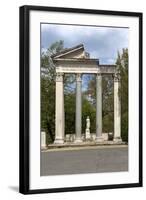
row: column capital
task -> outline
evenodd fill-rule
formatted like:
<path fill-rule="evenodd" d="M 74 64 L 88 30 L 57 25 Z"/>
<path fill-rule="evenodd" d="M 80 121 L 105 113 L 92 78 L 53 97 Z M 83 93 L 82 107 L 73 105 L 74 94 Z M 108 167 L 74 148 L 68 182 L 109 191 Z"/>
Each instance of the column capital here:
<path fill-rule="evenodd" d="M 82 80 L 82 74 L 78 73 L 76 75 L 76 80 L 77 82 L 81 82 Z"/>
<path fill-rule="evenodd" d="M 114 82 L 119 82 L 121 79 L 120 73 L 119 72 L 115 72 L 117 73 L 113 74 L 114 80 Z"/>
<path fill-rule="evenodd" d="M 96 76 L 102 76 L 102 73 L 96 73 Z"/>
<path fill-rule="evenodd" d="M 63 77 L 64 73 L 60 72 L 57 72 L 56 75 L 56 81 L 59 82 L 63 82 Z"/>
<path fill-rule="evenodd" d="M 97 78 L 102 77 L 102 73 L 97 73 L 96 75 L 96 79 L 99 79 Z"/>

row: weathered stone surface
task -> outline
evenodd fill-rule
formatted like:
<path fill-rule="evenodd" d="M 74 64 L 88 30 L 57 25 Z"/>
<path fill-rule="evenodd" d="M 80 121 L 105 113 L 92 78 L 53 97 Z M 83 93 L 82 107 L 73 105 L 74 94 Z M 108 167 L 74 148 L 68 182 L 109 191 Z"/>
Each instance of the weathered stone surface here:
<path fill-rule="evenodd" d="M 45 131 L 41 131 L 41 148 L 42 150 L 47 148 L 46 141 L 46 132 Z"/>
<path fill-rule="evenodd" d="M 102 137 L 104 141 L 108 141 L 108 133 L 102 133 Z"/>
<path fill-rule="evenodd" d="M 72 58 L 86 58 L 87 56 L 85 51 L 84 46 L 83 44 L 79 44 L 79 45 L 69 48 L 63 49 L 62 51 L 55 53 L 57 54 L 52 55 L 52 58 L 55 59 L 61 58 L 65 59 Z"/>
<path fill-rule="evenodd" d="M 120 78 L 119 74 L 115 74 L 114 79 L 114 139 L 112 139 L 116 142 L 120 142 L 122 141 L 121 136 L 121 110 L 120 99 L 119 94 Z"/>
<path fill-rule="evenodd" d="M 102 134 L 102 76 L 101 74 L 97 74 L 96 81 L 96 140 L 97 142 L 101 142 L 103 141 Z"/>
<path fill-rule="evenodd" d="M 81 142 L 82 142 L 81 134 L 82 132 L 81 118 L 82 118 L 81 112 L 83 111 L 81 111 L 82 105 L 82 95 L 81 86 L 82 88 L 81 82 L 82 84 L 81 74 L 77 74 L 76 77 L 76 120 L 75 124 L 76 122 L 75 126 L 76 134 L 75 141 L 76 143 Z"/>
<path fill-rule="evenodd" d="M 63 74 L 57 74 L 56 81 L 56 108 L 55 129 L 55 139 L 54 143 L 56 144 L 60 144 L 64 143 L 64 96 L 63 79 Z"/>
<path fill-rule="evenodd" d="M 115 65 L 99 65 L 99 60 L 97 59 L 81 59 L 77 58 L 79 59 L 57 59 L 55 60 L 56 68 L 56 72 L 71 73 L 82 73 L 87 74 L 85 73 L 95 74 L 99 73 L 100 74 L 114 74 L 115 72 Z"/>
<path fill-rule="evenodd" d="M 75 138 L 75 134 L 66 134 L 65 137 L 65 141 L 68 142 L 74 142 Z"/>

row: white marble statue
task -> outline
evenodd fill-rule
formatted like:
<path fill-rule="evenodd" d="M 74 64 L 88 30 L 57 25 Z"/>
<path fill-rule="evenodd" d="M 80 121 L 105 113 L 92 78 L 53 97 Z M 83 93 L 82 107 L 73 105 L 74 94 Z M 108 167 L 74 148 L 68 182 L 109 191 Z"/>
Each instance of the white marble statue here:
<path fill-rule="evenodd" d="M 90 120 L 89 116 L 87 116 L 86 123 L 86 129 L 90 129 Z"/>
<path fill-rule="evenodd" d="M 86 138 L 87 140 L 91 138 L 90 131 L 90 120 L 89 116 L 87 116 L 86 121 Z"/>

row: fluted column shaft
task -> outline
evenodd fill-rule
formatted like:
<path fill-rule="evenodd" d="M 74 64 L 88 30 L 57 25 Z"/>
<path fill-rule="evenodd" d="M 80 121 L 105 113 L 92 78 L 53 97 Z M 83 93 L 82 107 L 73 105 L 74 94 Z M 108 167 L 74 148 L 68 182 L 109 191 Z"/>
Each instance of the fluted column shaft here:
<path fill-rule="evenodd" d="M 103 140 L 102 137 L 102 74 L 97 74 L 96 79 L 96 141 L 99 142 Z"/>
<path fill-rule="evenodd" d="M 121 136 L 121 110 L 120 97 L 119 93 L 120 81 L 120 74 L 115 74 L 114 77 L 114 140 L 115 142 L 119 142 L 122 141 Z"/>
<path fill-rule="evenodd" d="M 56 78 L 56 106 L 55 111 L 56 115 L 55 122 L 55 139 L 54 143 L 56 144 L 60 144 L 64 143 L 64 95 L 63 78 L 63 73 L 57 73 Z"/>
<path fill-rule="evenodd" d="M 75 142 L 82 142 L 82 135 L 81 137 L 82 131 L 82 124 L 81 126 L 82 120 L 82 83 L 81 74 L 76 74 L 76 112 L 75 127 L 76 133 Z"/>

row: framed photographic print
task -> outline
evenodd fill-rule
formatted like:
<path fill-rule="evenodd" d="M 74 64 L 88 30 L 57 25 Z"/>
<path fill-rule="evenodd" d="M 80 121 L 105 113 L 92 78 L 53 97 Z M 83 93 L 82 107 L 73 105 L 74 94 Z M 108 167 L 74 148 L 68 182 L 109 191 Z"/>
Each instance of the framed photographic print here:
<path fill-rule="evenodd" d="M 134 187 L 138 187 L 142 186 L 142 13 L 130 12 L 65 8 L 32 6 L 22 6 L 20 9 L 20 192 L 24 194 L 57 192 L 104 189 Z"/>

